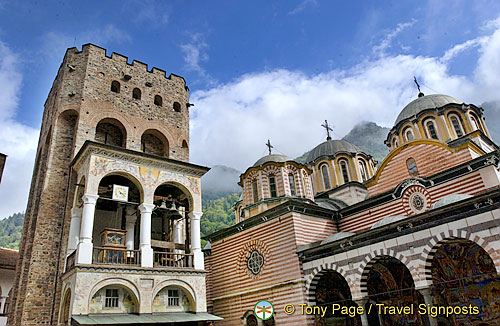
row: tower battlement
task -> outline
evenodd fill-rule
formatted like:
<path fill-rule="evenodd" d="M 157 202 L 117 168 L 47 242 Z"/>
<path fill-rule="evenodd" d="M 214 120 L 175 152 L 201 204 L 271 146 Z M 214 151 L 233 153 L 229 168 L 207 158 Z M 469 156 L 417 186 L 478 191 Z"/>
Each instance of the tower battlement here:
<path fill-rule="evenodd" d="M 87 43 L 82 46 L 82 50 L 78 50 L 76 47 L 68 48 L 66 52 L 65 58 L 69 55 L 88 55 L 90 54 L 96 57 L 106 58 L 111 60 L 115 63 L 122 64 L 125 72 L 133 68 L 135 72 L 147 72 L 152 74 L 155 76 L 164 78 L 168 80 L 181 80 L 183 83 L 186 90 L 190 90 L 189 89 L 183 77 L 173 73 L 170 73 L 167 77 L 167 72 L 162 69 L 157 67 L 153 67 L 149 70 L 148 64 L 142 62 L 134 59 L 130 62 L 128 57 L 123 55 L 119 53 L 113 52 L 109 56 L 106 49 L 91 43 Z"/>

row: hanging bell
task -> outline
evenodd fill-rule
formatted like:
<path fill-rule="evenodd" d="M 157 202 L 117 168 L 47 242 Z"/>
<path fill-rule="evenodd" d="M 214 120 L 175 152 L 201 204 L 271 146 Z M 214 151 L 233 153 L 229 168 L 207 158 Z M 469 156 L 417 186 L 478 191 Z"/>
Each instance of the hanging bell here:
<path fill-rule="evenodd" d="M 183 217 L 177 209 L 175 203 L 176 202 L 172 202 L 172 206 L 168 209 L 167 216 L 170 220 L 171 219 L 175 220 L 180 219 Z"/>

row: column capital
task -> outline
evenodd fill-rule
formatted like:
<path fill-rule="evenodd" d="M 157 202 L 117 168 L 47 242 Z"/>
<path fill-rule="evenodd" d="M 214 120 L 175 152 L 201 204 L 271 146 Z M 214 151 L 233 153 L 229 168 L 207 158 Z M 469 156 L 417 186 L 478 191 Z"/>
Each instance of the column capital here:
<path fill-rule="evenodd" d="M 141 213 L 152 213 L 153 210 L 155 206 L 156 205 L 152 204 L 142 203 L 138 208 Z"/>
<path fill-rule="evenodd" d="M 195 220 L 200 220 L 202 215 L 203 215 L 203 212 L 200 212 L 192 211 L 188 213 L 188 217 L 189 215 L 190 219 Z"/>
<path fill-rule="evenodd" d="M 84 194 L 82 198 L 84 204 L 91 204 L 95 205 L 97 200 L 99 197 L 98 195 L 88 194 Z"/>

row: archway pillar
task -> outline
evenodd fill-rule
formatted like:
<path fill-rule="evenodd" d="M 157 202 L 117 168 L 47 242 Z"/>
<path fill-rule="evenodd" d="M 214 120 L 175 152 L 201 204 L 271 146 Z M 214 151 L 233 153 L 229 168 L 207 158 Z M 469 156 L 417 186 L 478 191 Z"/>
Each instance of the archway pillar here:
<path fill-rule="evenodd" d="M 366 309 L 366 304 L 368 301 L 368 299 L 366 298 L 361 298 L 359 299 L 353 299 L 353 300 L 358 306 L 363 308 L 363 313 L 360 315 L 361 319 L 362 326 L 369 326 L 368 319 L 368 317 Z"/>
<path fill-rule="evenodd" d="M 193 211 L 188 214 L 190 218 L 191 236 L 191 251 L 192 249 L 194 268 L 196 269 L 200 269 L 200 270 L 204 269 L 204 256 L 201 250 L 201 241 L 200 232 L 201 234 L 200 223 L 201 217 L 203 213 Z"/>
<path fill-rule="evenodd" d="M 153 267 L 153 250 L 151 246 L 151 216 L 154 205 L 150 204 L 143 203 L 139 206 L 139 210 L 141 214 L 140 229 L 140 240 L 141 262 L 141 267 Z"/>
<path fill-rule="evenodd" d="M 76 262 L 79 264 L 92 264 L 93 245 L 92 240 L 93 229 L 95 210 L 96 203 L 99 196 L 92 194 L 85 194 L 82 199 L 83 199 L 83 209 L 81 221 L 79 241 L 77 249 L 76 258 Z"/>
<path fill-rule="evenodd" d="M 80 231 L 82 215 L 82 208 L 74 207 L 73 207 L 71 211 L 71 219 L 69 235 L 68 241 L 67 254 L 69 254 L 73 251 L 76 250 L 79 242 L 80 235 Z"/>
<path fill-rule="evenodd" d="M 423 288 L 415 289 L 423 296 L 425 304 L 429 307 L 432 307 L 433 305 L 431 293 L 431 289 L 429 287 Z M 438 326 L 437 320 L 428 314 L 427 315 L 427 316 L 429 323 L 430 326 Z"/>

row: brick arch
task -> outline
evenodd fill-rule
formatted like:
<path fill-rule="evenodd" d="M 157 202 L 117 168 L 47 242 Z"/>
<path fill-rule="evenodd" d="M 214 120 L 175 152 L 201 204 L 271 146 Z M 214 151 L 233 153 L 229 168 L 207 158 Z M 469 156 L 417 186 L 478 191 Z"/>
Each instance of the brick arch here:
<path fill-rule="evenodd" d="M 102 108 L 104 109 L 93 110 L 91 115 L 87 122 L 90 128 L 95 129 L 100 121 L 106 119 L 113 119 L 119 121 L 123 126 L 126 132 L 126 138 L 127 136 L 126 142 L 127 146 L 129 143 L 129 139 L 133 136 L 134 132 L 133 131 L 133 126 L 134 124 L 127 115 L 120 114 L 114 110 L 110 109 L 106 109 Z M 82 119 L 85 115 L 85 111 L 82 115 Z"/>
<path fill-rule="evenodd" d="M 112 285 L 116 286 L 120 286 L 125 289 L 131 294 L 133 295 L 135 300 L 137 304 L 137 309 L 139 309 L 140 302 L 141 298 L 141 294 L 139 288 L 134 283 L 127 279 L 119 277 L 111 277 L 102 280 L 93 286 L 90 293 L 88 300 L 88 304 L 90 305 L 92 299 L 95 294 L 100 290 L 107 286 L 111 286 Z"/>
<path fill-rule="evenodd" d="M 468 231 L 447 230 L 447 231 L 434 236 L 424 248 L 422 252 L 423 260 L 425 263 L 424 267 L 425 279 L 431 286 L 432 284 L 432 261 L 438 249 L 449 240 L 468 240 L 475 243 L 485 250 L 492 260 L 495 266 L 497 274 L 500 274 L 500 258 L 494 246 L 488 241 Z"/>
<path fill-rule="evenodd" d="M 152 120 L 147 123 L 142 123 L 138 124 L 134 132 L 134 137 L 138 139 L 148 130 L 152 130 L 153 129 L 162 134 L 168 141 L 170 147 L 182 147 L 182 140 L 186 139 L 185 135 L 179 135 L 176 137 L 173 136 L 168 129 L 162 124 L 154 123 Z"/>
<path fill-rule="evenodd" d="M 343 268 L 339 267 L 333 263 L 325 263 L 315 268 L 312 273 L 308 276 L 305 287 L 306 287 L 306 292 L 307 300 L 310 305 L 316 305 L 315 298 L 315 290 L 320 278 L 328 271 L 332 271 L 336 272 L 343 277 L 346 281 L 351 291 L 351 297 L 353 297 L 353 285 L 349 277 L 347 277 Z"/>
<path fill-rule="evenodd" d="M 358 274 L 360 275 L 359 284 L 359 293 L 363 296 L 368 296 L 367 282 L 368 274 L 373 265 L 378 261 L 380 257 L 386 256 L 394 258 L 400 261 L 409 271 L 412 277 L 414 284 L 416 284 L 419 279 L 417 267 L 411 265 L 411 261 L 400 253 L 396 253 L 393 249 L 384 249 L 377 250 L 366 255 L 363 261 L 358 268 Z"/>

